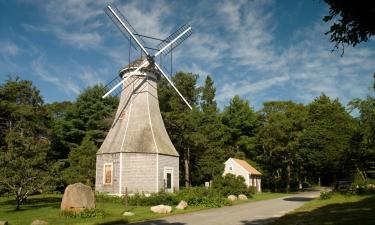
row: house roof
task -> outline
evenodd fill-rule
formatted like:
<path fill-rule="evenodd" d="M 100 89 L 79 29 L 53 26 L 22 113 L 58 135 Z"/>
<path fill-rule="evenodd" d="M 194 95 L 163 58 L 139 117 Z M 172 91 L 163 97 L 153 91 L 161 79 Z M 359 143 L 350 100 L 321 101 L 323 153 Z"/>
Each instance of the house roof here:
<path fill-rule="evenodd" d="M 232 159 L 247 171 L 252 174 L 255 175 L 263 175 L 260 172 L 253 167 L 247 162 L 246 161 L 234 158 L 232 158 Z"/>

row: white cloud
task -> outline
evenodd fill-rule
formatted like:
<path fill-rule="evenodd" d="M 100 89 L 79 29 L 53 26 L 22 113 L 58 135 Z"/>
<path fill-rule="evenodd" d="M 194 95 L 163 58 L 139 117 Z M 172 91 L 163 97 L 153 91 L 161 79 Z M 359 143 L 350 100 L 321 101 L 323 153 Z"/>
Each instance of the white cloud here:
<path fill-rule="evenodd" d="M 22 51 L 20 47 L 13 42 L 9 41 L 0 41 L 0 53 L 5 54 L 7 56 L 15 56 L 21 53 Z"/>
<path fill-rule="evenodd" d="M 55 75 L 51 75 L 51 73 L 52 69 L 47 69 L 45 60 L 41 57 L 40 57 L 32 61 L 31 65 L 37 76 L 42 80 L 50 83 L 58 87 L 66 93 L 66 94 L 71 95 L 76 95 L 80 93 L 80 89 L 79 85 L 75 82 L 66 74 Z M 50 62 L 48 65 L 51 66 Z"/>

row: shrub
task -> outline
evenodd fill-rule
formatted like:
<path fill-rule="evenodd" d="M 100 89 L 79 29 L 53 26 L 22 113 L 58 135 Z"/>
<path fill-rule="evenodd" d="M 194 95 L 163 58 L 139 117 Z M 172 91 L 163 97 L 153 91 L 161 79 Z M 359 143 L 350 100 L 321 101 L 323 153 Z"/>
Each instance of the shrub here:
<path fill-rule="evenodd" d="M 180 200 L 184 200 L 191 206 L 196 206 L 212 208 L 213 207 L 220 207 L 224 205 L 227 205 L 232 204 L 225 198 L 224 198 L 217 192 L 214 189 L 202 187 L 190 187 L 192 188 L 188 188 L 184 189 L 177 193 L 177 197 L 180 202 Z"/>
<path fill-rule="evenodd" d="M 108 202 L 122 204 L 124 201 L 124 197 L 112 195 L 109 195 L 105 193 L 100 193 L 96 192 L 95 194 L 95 198 L 97 202 Z"/>
<path fill-rule="evenodd" d="M 105 213 L 103 210 L 95 208 L 91 208 L 93 209 L 85 209 L 82 211 L 78 213 L 71 212 L 65 211 L 62 212 L 62 215 L 69 218 L 104 218 L 105 214 Z"/>
<path fill-rule="evenodd" d="M 153 193 L 155 194 L 151 194 L 151 196 L 147 197 L 142 194 L 136 194 L 132 196 L 128 196 L 128 203 L 129 205 L 146 206 L 152 206 L 161 204 L 168 205 L 175 205 L 179 202 L 175 194 L 169 193 Z"/>
<path fill-rule="evenodd" d="M 224 176 L 220 176 L 216 177 L 213 181 L 212 187 L 214 191 L 219 193 L 220 195 L 225 197 L 232 194 L 232 195 L 236 195 L 243 194 L 250 196 L 252 191 L 247 188 L 244 178 L 241 176 L 236 176 L 232 174 L 228 174 Z"/>
<path fill-rule="evenodd" d="M 330 199 L 332 197 L 333 193 L 332 191 L 324 191 L 320 193 L 320 199 L 323 200 Z"/>

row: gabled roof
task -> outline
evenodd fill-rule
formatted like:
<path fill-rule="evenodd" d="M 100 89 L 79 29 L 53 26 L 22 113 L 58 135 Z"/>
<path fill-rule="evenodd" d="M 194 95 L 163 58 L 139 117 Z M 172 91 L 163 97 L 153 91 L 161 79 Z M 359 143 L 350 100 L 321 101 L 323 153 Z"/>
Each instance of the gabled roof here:
<path fill-rule="evenodd" d="M 260 172 L 253 167 L 247 162 L 246 161 L 234 158 L 229 158 L 232 159 L 239 165 L 248 172 L 253 175 L 263 175 Z"/>

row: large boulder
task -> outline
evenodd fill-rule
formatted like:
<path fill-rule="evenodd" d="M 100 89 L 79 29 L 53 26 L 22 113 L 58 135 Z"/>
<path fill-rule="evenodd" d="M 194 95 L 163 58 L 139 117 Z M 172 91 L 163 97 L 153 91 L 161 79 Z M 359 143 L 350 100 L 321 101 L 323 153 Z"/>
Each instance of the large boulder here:
<path fill-rule="evenodd" d="M 232 202 L 237 200 L 237 197 L 234 195 L 229 195 L 228 198 L 228 200 Z"/>
<path fill-rule="evenodd" d="M 41 220 L 35 220 L 30 224 L 33 225 L 48 225 L 48 222 Z"/>
<path fill-rule="evenodd" d="M 239 194 L 241 195 L 238 195 L 238 199 L 241 200 L 248 200 L 247 196 L 243 194 Z"/>
<path fill-rule="evenodd" d="M 185 210 L 183 209 L 187 208 L 188 204 L 186 201 L 183 200 L 182 199 L 176 207 L 176 209 Z"/>
<path fill-rule="evenodd" d="M 74 212 L 80 212 L 84 210 L 84 209 L 88 209 L 95 208 L 95 198 L 94 193 L 91 188 L 90 186 L 85 185 L 81 183 L 76 183 L 74 184 L 68 185 L 64 192 L 63 198 L 61 204 L 61 210 L 65 211 Z"/>
<path fill-rule="evenodd" d="M 156 205 L 158 206 L 154 206 L 150 208 L 152 212 L 156 213 L 160 213 L 164 214 L 171 213 L 172 209 L 172 207 L 167 205 Z"/>

